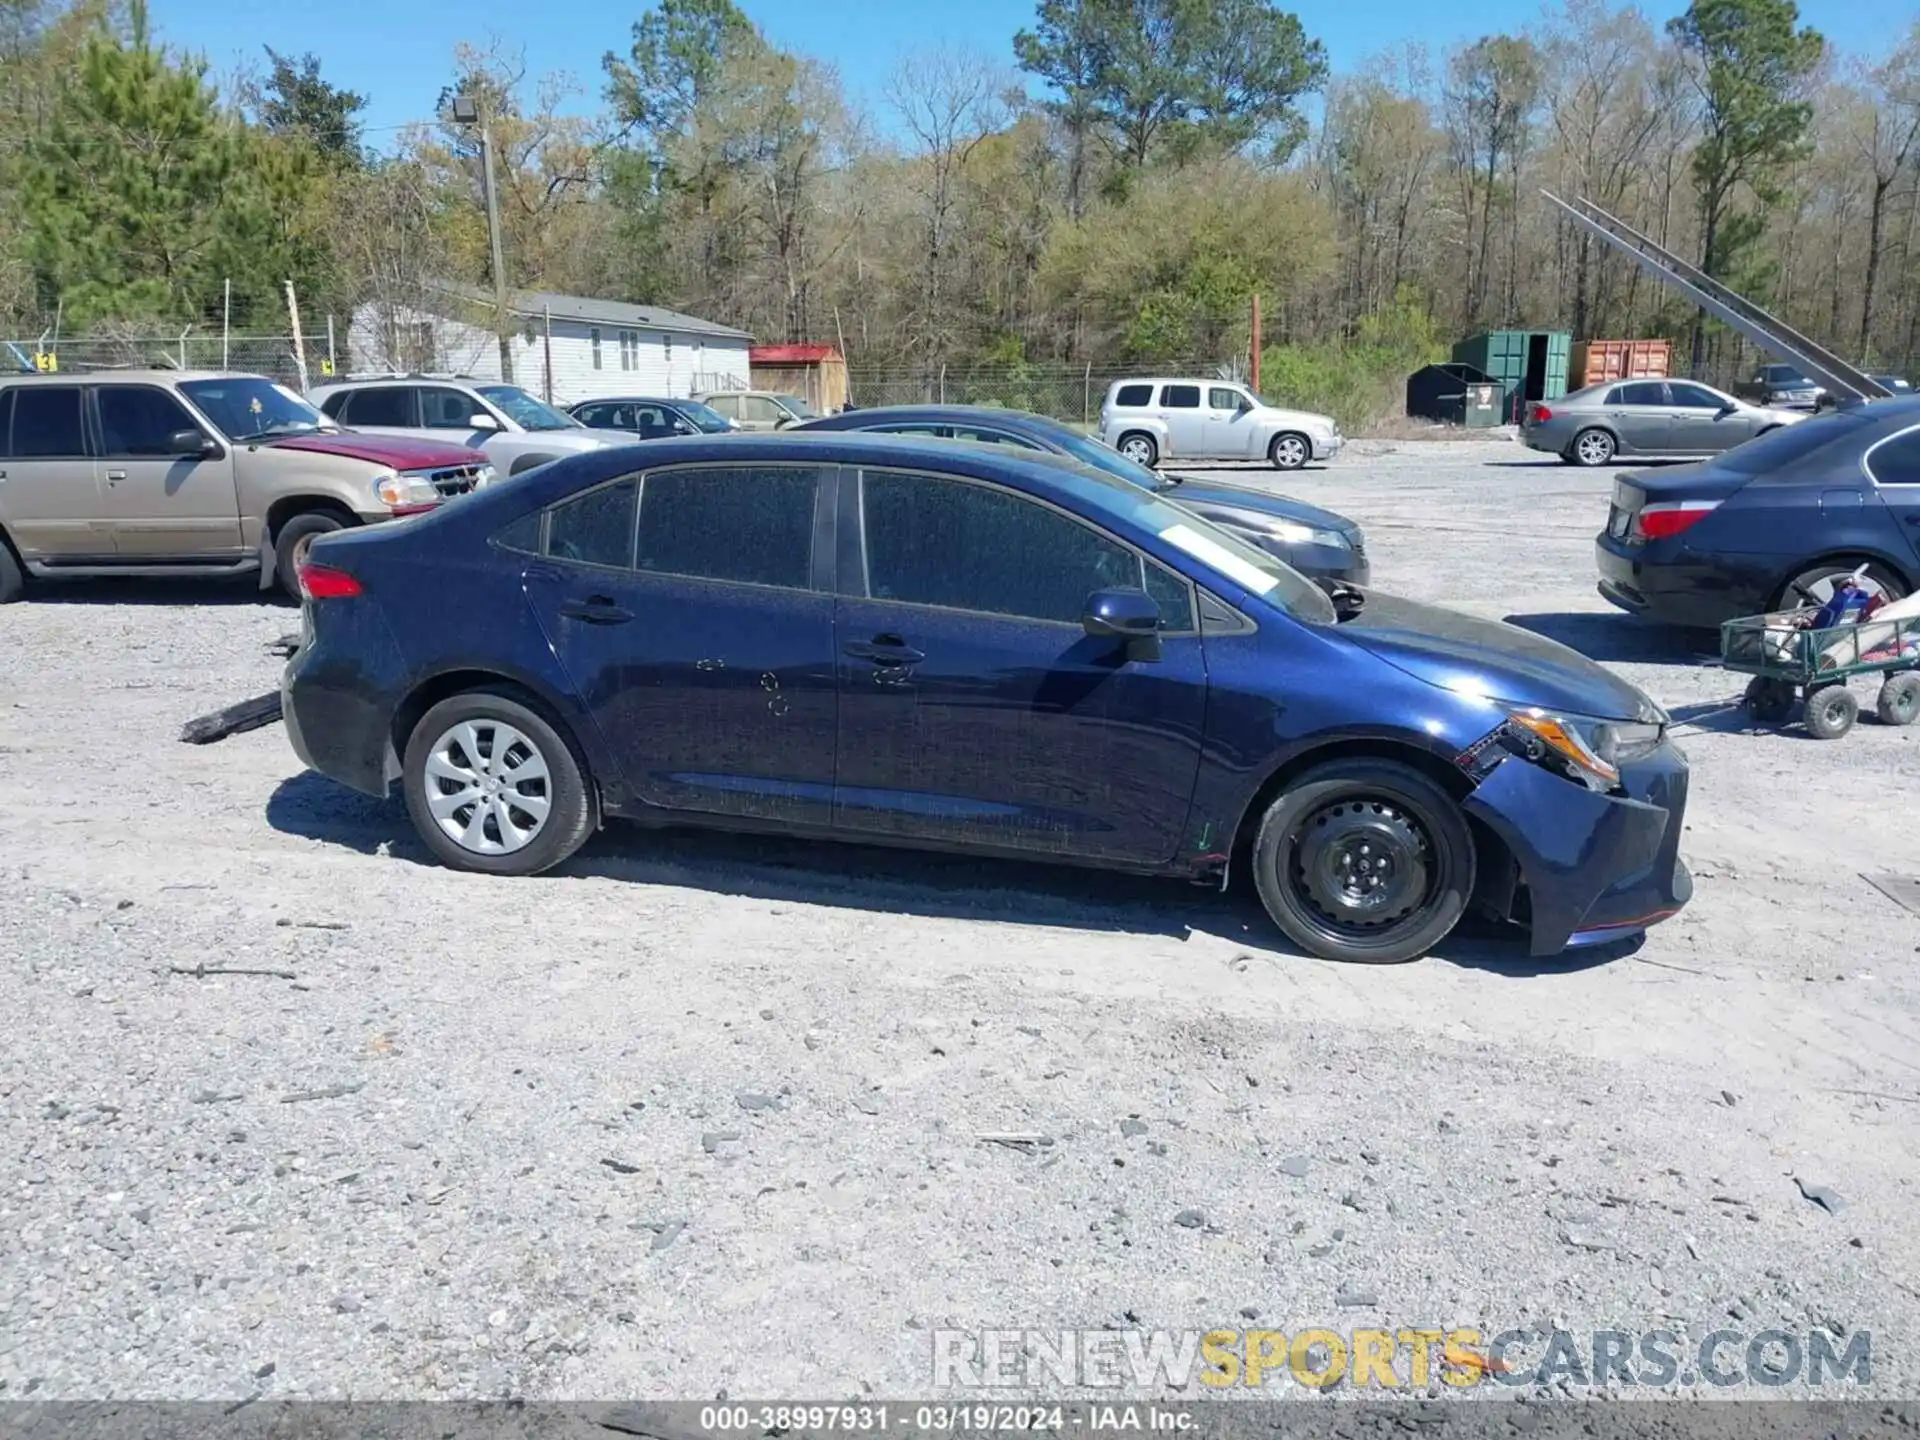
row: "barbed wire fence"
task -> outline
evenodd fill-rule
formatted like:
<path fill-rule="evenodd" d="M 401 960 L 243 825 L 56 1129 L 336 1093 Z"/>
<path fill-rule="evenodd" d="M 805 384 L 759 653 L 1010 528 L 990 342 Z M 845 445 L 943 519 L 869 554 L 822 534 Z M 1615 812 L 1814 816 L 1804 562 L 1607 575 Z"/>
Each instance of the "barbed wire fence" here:
<path fill-rule="evenodd" d="M 44 336 L 0 340 L 0 370 L 52 373 L 97 373 L 121 370 L 231 370 L 262 375 L 298 389 L 303 379 L 293 336 L 206 333 L 190 330 L 171 335 L 110 334 L 59 338 L 56 342 Z M 302 336 L 307 384 L 318 384 L 341 368 L 346 338 L 326 319 L 318 333 Z"/>

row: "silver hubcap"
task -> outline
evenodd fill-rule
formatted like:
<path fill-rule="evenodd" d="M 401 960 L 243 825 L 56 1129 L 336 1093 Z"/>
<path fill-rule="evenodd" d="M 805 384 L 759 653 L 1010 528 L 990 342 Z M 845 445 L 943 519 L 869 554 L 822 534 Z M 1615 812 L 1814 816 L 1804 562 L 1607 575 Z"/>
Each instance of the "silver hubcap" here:
<path fill-rule="evenodd" d="M 1287 468 L 1294 468 L 1304 463 L 1306 457 L 1303 443 L 1295 437 L 1284 437 L 1275 444 L 1275 459 L 1281 465 Z"/>
<path fill-rule="evenodd" d="M 1121 453 L 1129 459 L 1139 464 L 1146 465 L 1151 463 L 1154 457 L 1154 450 L 1147 442 L 1137 439 L 1130 439 L 1121 446 Z"/>
<path fill-rule="evenodd" d="M 424 768 L 427 807 L 444 833 L 466 850 L 487 856 L 514 853 L 532 842 L 543 829 L 551 810 L 550 777 L 547 762 L 531 738 L 504 722 L 481 719 L 456 724 L 434 741 Z"/>
<path fill-rule="evenodd" d="M 1611 445 L 1604 436 L 1596 434 L 1582 435 L 1578 443 L 1579 456 L 1588 464 L 1597 464 L 1605 462 L 1611 454 Z"/>

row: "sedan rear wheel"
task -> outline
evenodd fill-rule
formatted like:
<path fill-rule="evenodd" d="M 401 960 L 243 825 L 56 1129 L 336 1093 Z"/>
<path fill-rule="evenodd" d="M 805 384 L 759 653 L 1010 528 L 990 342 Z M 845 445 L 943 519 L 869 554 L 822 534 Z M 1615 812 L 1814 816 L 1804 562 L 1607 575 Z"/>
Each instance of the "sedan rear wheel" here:
<path fill-rule="evenodd" d="M 1283 470 L 1295 470 L 1303 467 L 1311 457 L 1311 444 L 1304 435 L 1285 433 L 1275 437 L 1269 446 L 1269 459 L 1276 468 Z"/>
<path fill-rule="evenodd" d="M 1616 443 L 1612 435 L 1604 430 L 1594 428 L 1581 431 L 1575 438 L 1568 453 L 1573 462 L 1584 467 L 1596 467 L 1606 465 L 1613 459 L 1616 449 Z"/>
<path fill-rule="evenodd" d="M 1836 584 L 1860 568 L 1858 562 L 1833 561 L 1812 566 L 1790 580 L 1776 599 L 1774 608 L 1779 609 L 1824 605 L 1832 596 Z M 1878 595 L 1890 602 L 1904 597 L 1908 590 L 1899 578 L 1878 565 L 1868 564 L 1860 581 L 1870 595 Z"/>
<path fill-rule="evenodd" d="M 402 779 L 410 815 L 424 842 L 451 867 L 504 875 L 534 874 L 556 865 L 576 851 L 591 829 L 592 812 L 582 768 L 569 745 L 541 715 L 519 701 L 491 692 L 467 692 L 437 704 L 422 717 L 409 740 Z"/>
<path fill-rule="evenodd" d="M 1418 770 L 1391 760 L 1336 761 L 1313 769 L 1274 800 L 1262 821 L 1253 851 L 1254 880 L 1264 906 L 1289 939 L 1320 958 L 1361 963 L 1399 963 L 1419 957 L 1445 938 L 1461 918 L 1474 885 L 1475 851 L 1465 820 L 1454 800 Z"/>

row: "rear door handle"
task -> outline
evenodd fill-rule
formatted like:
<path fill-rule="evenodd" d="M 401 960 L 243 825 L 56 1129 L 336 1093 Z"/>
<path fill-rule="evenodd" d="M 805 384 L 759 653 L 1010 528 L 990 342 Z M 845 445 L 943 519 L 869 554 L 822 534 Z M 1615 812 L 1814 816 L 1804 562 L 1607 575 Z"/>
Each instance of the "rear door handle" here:
<path fill-rule="evenodd" d="M 113 470 L 111 469 L 106 472 L 106 477 L 109 483 L 116 483 L 127 478 L 127 472 L 124 470 Z"/>
<path fill-rule="evenodd" d="M 564 616 L 591 624 L 604 625 L 624 624 L 634 619 L 634 613 L 604 597 L 595 596 L 583 601 L 569 601 L 561 604 L 560 613 Z"/>

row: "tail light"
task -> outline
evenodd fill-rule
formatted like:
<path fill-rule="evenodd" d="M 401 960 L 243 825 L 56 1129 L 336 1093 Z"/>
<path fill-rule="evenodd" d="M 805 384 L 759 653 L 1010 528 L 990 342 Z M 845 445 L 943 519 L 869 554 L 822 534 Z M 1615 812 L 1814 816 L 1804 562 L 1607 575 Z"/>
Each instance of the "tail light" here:
<path fill-rule="evenodd" d="M 1528 422 L 1534 424 L 1538 424 L 1550 421 L 1554 416 L 1549 406 L 1536 402 L 1529 407 Z"/>
<path fill-rule="evenodd" d="M 304 561 L 296 569 L 302 596 L 310 600 L 360 597 L 364 593 L 359 581 L 349 573 L 329 566 Z"/>
<path fill-rule="evenodd" d="M 1696 524 L 1719 505 L 1719 501 L 1697 500 L 1677 502 L 1663 502 L 1647 505 L 1634 516 L 1633 531 L 1638 537 L 1648 541 L 1659 540 L 1681 534 Z"/>

